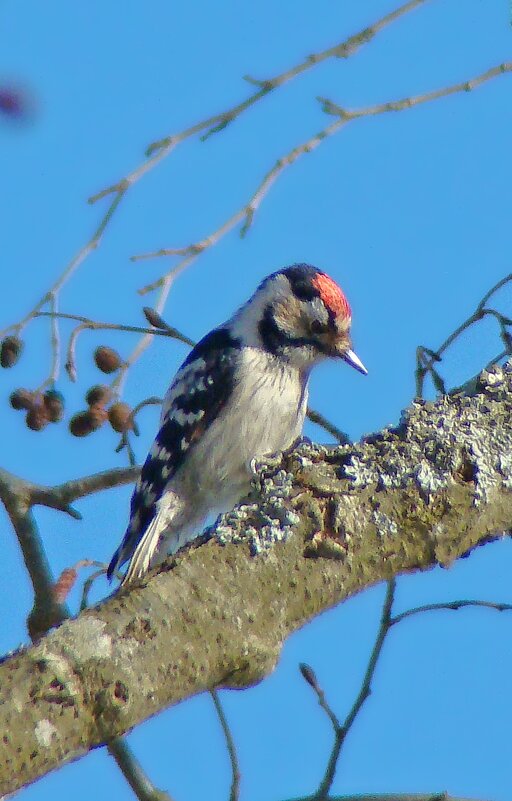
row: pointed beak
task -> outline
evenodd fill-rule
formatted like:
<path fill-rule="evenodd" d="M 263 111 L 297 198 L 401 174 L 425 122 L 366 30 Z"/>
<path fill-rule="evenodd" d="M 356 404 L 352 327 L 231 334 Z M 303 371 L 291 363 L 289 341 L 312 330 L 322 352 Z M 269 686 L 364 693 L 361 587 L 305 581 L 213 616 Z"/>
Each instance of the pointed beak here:
<path fill-rule="evenodd" d="M 367 375 L 368 373 L 367 369 L 358 357 L 353 350 L 347 350 L 341 357 L 351 366 L 360 372 L 364 375 Z"/>

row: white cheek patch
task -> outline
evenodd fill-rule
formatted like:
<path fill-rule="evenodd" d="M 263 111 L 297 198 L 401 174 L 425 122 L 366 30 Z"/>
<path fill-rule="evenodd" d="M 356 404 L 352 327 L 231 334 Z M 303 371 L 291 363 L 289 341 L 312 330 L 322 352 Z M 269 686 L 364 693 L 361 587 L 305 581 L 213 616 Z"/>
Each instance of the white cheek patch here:
<path fill-rule="evenodd" d="M 316 319 L 324 325 L 328 325 L 329 321 L 329 315 L 327 310 L 324 304 L 319 297 L 315 297 L 310 303 L 313 313 L 313 319 Z"/>

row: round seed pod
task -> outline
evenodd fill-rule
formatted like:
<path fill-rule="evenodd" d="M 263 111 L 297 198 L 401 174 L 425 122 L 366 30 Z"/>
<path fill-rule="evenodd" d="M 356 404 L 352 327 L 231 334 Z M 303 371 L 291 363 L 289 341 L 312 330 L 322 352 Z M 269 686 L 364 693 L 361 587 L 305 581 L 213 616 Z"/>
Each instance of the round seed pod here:
<path fill-rule="evenodd" d="M 89 415 L 93 429 L 96 430 L 104 424 L 108 418 L 108 413 L 104 406 L 100 404 L 93 404 L 89 409 L 87 413 Z"/>
<path fill-rule="evenodd" d="M 97 404 L 104 405 L 111 399 L 112 393 L 110 388 L 105 385 L 93 385 L 87 392 L 85 397 L 86 403 L 90 406 Z"/>
<path fill-rule="evenodd" d="M 23 388 L 18 388 L 11 393 L 10 398 L 10 404 L 13 409 L 20 410 L 24 409 L 29 410 L 34 404 L 34 393 L 27 389 Z"/>
<path fill-rule="evenodd" d="M 118 352 L 111 348 L 106 346 L 99 346 L 94 353 L 94 359 L 97 366 L 102 372 L 109 374 L 117 371 L 122 364 L 122 360 Z"/>
<path fill-rule="evenodd" d="M 122 433 L 133 428 L 132 411 L 131 407 L 127 404 L 123 402 L 116 402 L 108 409 L 108 417 L 110 424 L 115 432 Z"/>
<path fill-rule="evenodd" d="M 83 437 L 91 433 L 94 429 L 89 411 L 82 411 L 74 415 L 69 422 L 69 429 L 71 434 L 76 437 Z"/>
<path fill-rule="evenodd" d="M 58 422 L 63 419 L 64 411 L 64 396 L 59 392 L 55 390 L 47 390 L 43 396 L 43 404 L 50 422 Z"/>
<path fill-rule="evenodd" d="M 27 427 L 34 431 L 40 431 L 48 424 L 49 420 L 44 404 L 38 403 L 32 406 L 27 412 L 26 419 L 26 423 Z"/>
<path fill-rule="evenodd" d="M 0 364 L 2 368 L 11 368 L 17 363 L 21 355 L 23 347 L 23 343 L 17 336 L 6 336 L 2 341 L 0 345 Z"/>

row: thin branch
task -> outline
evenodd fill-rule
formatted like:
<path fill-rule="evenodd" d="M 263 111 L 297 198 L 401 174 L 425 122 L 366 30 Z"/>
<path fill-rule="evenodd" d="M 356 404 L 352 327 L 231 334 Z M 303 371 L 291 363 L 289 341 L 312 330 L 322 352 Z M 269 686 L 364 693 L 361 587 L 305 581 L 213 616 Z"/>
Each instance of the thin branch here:
<path fill-rule="evenodd" d="M 142 768 L 125 739 L 117 738 L 109 743 L 108 750 L 111 755 L 115 760 L 117 764 L 139 801 L 172 801 L 171 796 L 167 792 L 157 789 Z"/>
<path fill-rule="evenodd" d="M 301 672 L 316 694 L 320 706 L 327 714 L 333 727 L 335 738 L 324 776 L 317 791 L 307 798 L 311 801 L 321 801 L 327 798 L 333 783 L 341 750 L 346 738 L 364 703 L 371 693 L 371 685 L 384 642 L 391 625 L 391 613 L 396 582 L 393 578 L 387 582 L 387 588 L 381 616 L 380 626 L 369 659 L 359 692 L 342 725 L 326 700 L 324 692 L 320 687 L 312 670 L 306 666 L 301 666 Z"/>
<path fill-rule="evenodd" d="M 508 355 L 510 351 L 510 345 L 505 326 L 510 324 L 509 319 L 492 309 L 486 308 L 486 304 L 493 294 L 512 280 L 512 272 L 500 280 L 484 294 L 474 310 L 444 341 L 436 351 L 419 345 L 416 352 L 416 397 L 422 397 L 425 378 L 428 373 L 436 384 L 436 379 L 439 375 L 433 366 L 435 362 L 440 362 L 443 354 L 466 330 L 482 320 L 484 316 L 489 315 L 497 317 L 503 341 L 507 344 L 506 350 L 488 364 L 493 364 Z M 472 379 L 456 391 L 463 390 L 476 379 Z"/>
<path fill-rule="evenodd" d="M 457 601 L 428 604 L 407 610 L 390 618 L 390 626 L 397 624 L 409 617 L 426 612 L 445 610 L 456 611 L 462 608 L 473 607 L 479 607 L 499 611 L 512 611 L 512 604 L 502 603 L 498 603 L 480 600 L 455 600 Z"/>
<path fill-rule="evenodd" d="M 413 794 L 406 793 L 364 794 L 335 796 L 327 795 L 317 801 L 477 801 L 477 799 L 461 798 L 450 795 L 446 792 L 435 792 L 433 793 L 411 793 Z M 288 801 L 311 801 L 311 796 L 305 797 L 297 797 L 293 799 L 288 799 Z"/>
<path fill-rule="evenodd" d="M 100 191 L 88 200 L 92 204 L 110 194 L 124 192 L 171 152 L 177 146 L 189 138 L 206 131 L 205 138 L 225 128 L 247 110 L 253 106 L 275 89 L 289 82 L 306 71 L 331 58 L 348 58 L 369 42 L 388 25 L 415 8 L 423 4 L 426 0 L 411 0 L 355 34 L 327 49 L 311 55 L 291 68 L 269 79 L 257 80 L 248 76 L 245 80 L 258 87 L 256 91 L 243 101 L 224 111 L 209 117 L 177 133 L 172 134 L 150 144 L 146 151 L 148 160 L 118 182 Z"/>
<path fill-rule="evenodd" d="M 330 796 L 329 792 L 332 786 L 343 743 L 361 708 L 371 692 L 371 684 L 386 636 L 392 627 L 410 617 L 427 612 L 445 610 L 457 611 L 462 608 L 477 607 L 499 611 L 512 611 L 512 604 L 491 602 L 479 600 L 458 600 L 447 602 L 427 604 L 412 608 L 396 615 L 391 614 L 396 583 L 394 579 L 389 582 L 376 641 L 373 647 L 359 693 L 343 724 L 341 724 L 327 701 L 312 669 L 306 665 L 300 665 L 302 675 L 315 692 L 320 706 L 325 711 L 331 722 L 335 735 L 335 741 L 331 752 L 323 781 L 316 793 L 293 801 L 346 801 L 352 799 L 359 801 L 400 801 L 429 799 L 429 801 L 444 801 L 452 798 L 445 793 L 426 795 L 422 794 L 388 795 L 384 794 L 348 796 Z"/>
<path fill-rule="evenodd" d="M 33 317 L 54 317 L 62 319 L 77 321 L 94 330 L 114 330 L 124 332 L 151 334 L 161 336 L 165 336 L 176 339 L 190 346 L 195 344 L 191 339 L 177 329 L 167 324 L 161 328 L 153 327 L 137 326 L 115 323 L 109 323 L 101 321 L 96 321 L 84 316 L 80 315 L 59 312 L 55 313 L 49 312 L 37 312 Z"/>
<path fill-rule="evenodd" d="M 82 592 L 79 609 L 80 612 L 84 611 L 89 605 L 89 594 L 95 581 L 101 576 L 106 575 L 108 566 L 109 565 L 105 564 L 98 570 L 92 573 L 83 583 Z"/>
<path fill-rule="evenodd" d="M 112 385 L 113 390 L 120 395 L 123 389 L 129 369 L 142 355 L 149 346 L 153 340 L 154 333 L 160 329 L 156 329 L 149 334 L 145 334 L 139 341 L 120 369 Z M 160 291 L 157 301 L 154 305 L 154 309 L 158 315 L 162 314 L 170 290 L 176 276 L 176 275 L 169 275 L 161 284 Z"/>
<path fill-rule="evenodd" d="M 360 109 L 350 110 L 344 108 L 323 97 L 318 98 L 325 112 L 341 118 L 347 121 L 364 117 L 380 115 L 384 113 L 401 111 L 445 97 L 463 92 L 470 92 L 484 83 L 502 74 L 512 72 L 512 62 L 504 62 L 489 69 L 471 79 L 415 96 L 403 98 L 396 101 L 390 101 Z"/>
<path fill-rule="evenodd" d="M 39 389 L 40 392 L 47 386 L 54 386 L 58 379 L 60 372 L 61 346 L 60 339 L 60 335 L 57 316 L 58 316 L 58 300 L 57 295 L 53 293 L 50 299 L 51 312 L 49 313 L 51 318 L 51 339 L 50 341 L 52 357 L 52 365 L 49 377 Z"/>
<path fill-rule="evenodd" d="M 18 335 L 28 323 L 39 312 L 50 302 L 52 298 L 56 298 L 63 286 L 64 286 L 87 256 L 99 246 L 104 232 L 107 226 L 120 203 L 125 192 L 117 194 L 112 201 L 101 221 L 91 238 L 77 253 L 66 266 L 62 273 L 50 288 L 20 322 L 9 326 L 0 333 L 0 336 L 7 331 L 13 331 Z"/>
<path fill-rule="evenodd" d="M 464 394 L 470 395 L 475 394 L 475 392 L 481 377 L 481 370 L 480 372 L 460 385 L 451 389 L 449 395 Z M 484 369 L 488 370 L 492 369 L 495 365 L 500 364 L 503 360 L 508 355 L 507 351 L 502 351 L 491 359 L 486 365 Z"/>
<path fill-rule="evenodd" d="M 467 92 L 500 75 L 512 71 L 512 61 L 498 65 L 471 79 L 424 94 L 354 110 L 347 110 L 324 98 L 319 98 L 325 111 L 339 118 L 279 159 L 264 177 L 249 201 L 206 238 L 184 248 L 170 248 L 137 255 L 131 258 L 135 260 L 166 256 L 183 255 L 183 259 L 169 271 L 158 279 L 142 287 L 138 293 L 145 294 L 163 286 L 199 255 L 243 221 L 240 233 L 242 237 L 247 233 L 262 202 L 281 173 L 303 155 L 312 152 L 326 139 L 335 134 L 351 121 L 365 117 L 405 110 L 456 93 Z"/>
<path fill-rule="evenodd" d="M 481 300 L 477 307 L 478 312 L 479 311 L 483 310 L 487 302 L 492 295 L 512 280 L 512 272 L 506 276 L 498 281 L 492 288 L 488 290 Z"/>
<path fill-rule="evenodd" d="M 307 409 L 307 416 L 310 421 L 321 427 L 334 437 L 340 444 L 350 444 L 350 439 L 346 433 L 342 431 L 329 421 L 325 416 L 309 407 Z"/>
<path fill-rule="evenodd" d="M 210 693 L 223 731 L 230 760 L 232 773 L 232 780 L 230 792 L 229 801 L 238 801 L 240 792 L 240 781 L 241 777 L 235 743 L 232 735 L 222 706 L 218 694 L 217 690 L 211 690 Z"/>
<path fill-rule="evenodd" d="M 70 380 L 76 381 L 77 376 L 76 361 L 75 357 L 76 345 L 79 335 L 86 330 L 115 330 L 134 333 L 143 333 L 147 339 L 155 335 L 169 337 L 182 342 L 190 346 L 192 342 L 189 338 L 182 334 L 176 329 L 170 326 L 164 330 L 160 329 L 109 323 L 97 322 L 83 318 L 84 321 L 74 328 L 70 337 L 67 350 L 66 367 Z M 79 316 L 69 315 L 65 317 L 78 319 Z M 120 370 L 127 369 L 128 365 L 126 363 Z M 114 381 L 113 386 L 117 383 Z"/>
<path fill-rule="evenodd" d="M 116 468 L 89 475 L 78 479 L 70 480 L 59 485 L 49 487 L 26 483 L 31 505 L 42 505 L 55 509 L 68 512 L 69 504 L 76 500 L 103 490 L 134 482 L 140 473 L 140 467 L 130 467 L 126 468 Z"/>

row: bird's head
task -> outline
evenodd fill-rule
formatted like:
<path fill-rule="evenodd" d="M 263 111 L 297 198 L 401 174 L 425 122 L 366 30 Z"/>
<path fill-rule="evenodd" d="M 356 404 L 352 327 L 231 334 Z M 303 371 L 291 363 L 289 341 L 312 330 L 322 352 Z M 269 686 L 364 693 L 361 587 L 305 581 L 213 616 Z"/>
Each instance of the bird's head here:
<path fill-rule="evenodd" d="M 335 281 L 325 273 L 310 265 L 296 264 L 268 276 L 261 284 L 253 297 L 239 313 L 241 322 L 251 328 L 263 348 L 303 370 L 309 370 L 316 362 L 329 357 L 341 358 L 363 374 L 367 374 L 367 370 L 352 349 L 350 336 L 351 310 L 345 295 Z"/>

